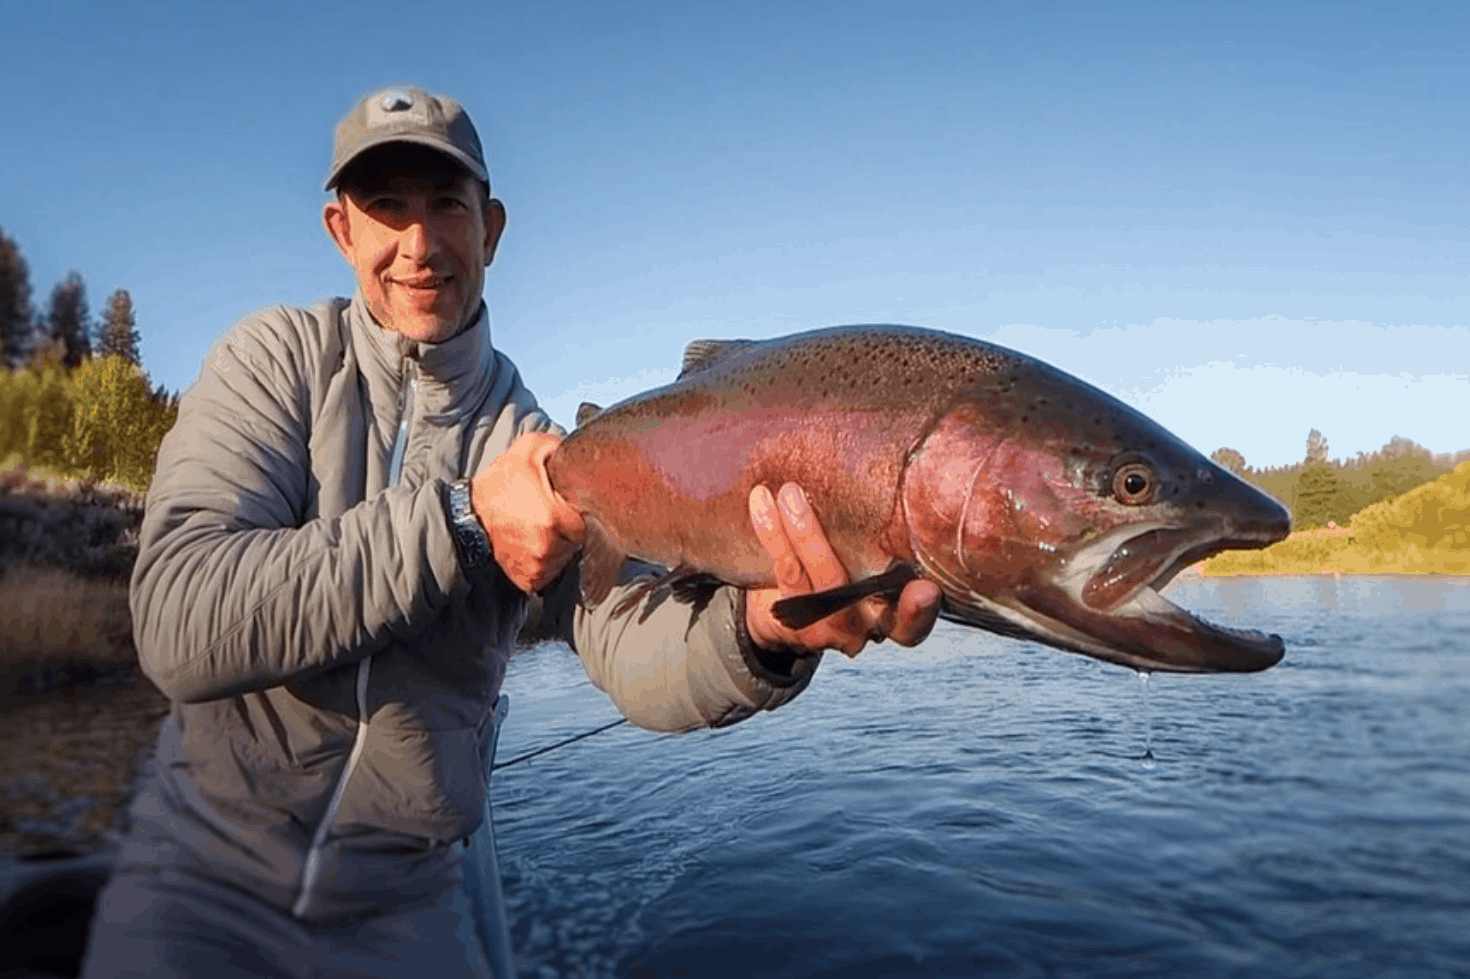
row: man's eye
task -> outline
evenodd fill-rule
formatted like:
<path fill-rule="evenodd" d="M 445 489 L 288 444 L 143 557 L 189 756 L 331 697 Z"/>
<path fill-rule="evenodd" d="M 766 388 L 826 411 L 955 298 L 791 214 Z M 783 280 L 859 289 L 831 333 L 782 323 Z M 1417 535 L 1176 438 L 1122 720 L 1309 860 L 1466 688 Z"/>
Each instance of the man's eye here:
<path fill-rule="evenodd" d="M 370 201 L 368 205 L 368 210 L 396 213 L 402 211 L 404 206 L 402 201 L 394 198 L 377 198 Z"/>
<path fill-rule="evenodd" d="M 463 200 L 453 197 L 444 197 L 439 199 L 437 203 L 439 210 L 450 213 L 461 212 L 467 210 L 467 206 Z"/>

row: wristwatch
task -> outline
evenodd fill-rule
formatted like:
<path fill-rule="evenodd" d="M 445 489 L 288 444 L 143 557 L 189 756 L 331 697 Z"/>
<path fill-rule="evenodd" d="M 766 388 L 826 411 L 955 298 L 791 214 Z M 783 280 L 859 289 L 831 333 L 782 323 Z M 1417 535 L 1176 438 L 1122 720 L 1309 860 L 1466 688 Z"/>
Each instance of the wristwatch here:
<path fill-rule="evenodd" d="M 470 479 L 459 479 L 447 484 L 444 493 L 444 504 L 450 527 L 462 565 L 466 569 L 475 568 L 488 563 L 491 558 L 490 540 L 471 505 Z"/>

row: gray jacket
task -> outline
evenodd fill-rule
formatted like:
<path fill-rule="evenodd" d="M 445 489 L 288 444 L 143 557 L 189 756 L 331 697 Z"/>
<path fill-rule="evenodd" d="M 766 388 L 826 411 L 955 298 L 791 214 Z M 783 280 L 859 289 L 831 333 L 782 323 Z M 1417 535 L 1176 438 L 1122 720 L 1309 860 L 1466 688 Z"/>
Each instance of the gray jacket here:
<path fill-rule="evenodd" d="M 441 500 L 446 482 L 476 473 L 524 432 L 556 430 L 491 341 L 486 317 L 444 344 L 414 343 L 376 326 L 359 297 L 311 307 L 269 309 L 243 320 L 214 347 L 161 448 L 141 534 L 131 599 L 142 669 L 175 704 L 133 812 L 143 826 L 123 854 L 123 863 L 165 863 L 240 886 L 308 921 L 398 904 L 449 880 L 450 844 L 475 830 L 483 810 L 486 746 L 495 699 L 529 602 L 494 565 L 467 573 L 459 561 Z M 664 732 L 727 724 L 782 704 L 806 687 L 816 660 L 806 661 L 787 677 L 766 669 L 735 633 L 739 591 L 725 587 L 704 609 L 669 601 L 614 614 L 619 594 L 590 612 L 575 605 L 569 576 L 533 616 L 575 648 L 591 678 L 635 724 Z"/>

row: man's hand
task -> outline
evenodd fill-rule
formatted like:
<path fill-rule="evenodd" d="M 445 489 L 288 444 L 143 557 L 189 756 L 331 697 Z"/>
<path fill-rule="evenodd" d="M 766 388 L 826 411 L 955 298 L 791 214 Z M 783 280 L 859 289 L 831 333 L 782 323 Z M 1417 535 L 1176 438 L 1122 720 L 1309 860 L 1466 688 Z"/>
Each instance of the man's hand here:
<path fill-rule="evenodd" d="M 876 595 L 798 631 L 785 628 L 772 615 L 771 608 L 780 598 L 838 587 L 849 582 L 846 570 L 834 552 L 799 486 L 789 483 L 780 488 L 779 505 L 765 486 L 755 486 L 749 497 L 749 510 L 754 529 L 773 560 L 778 582 L 777 588 L 750 589 L 746 597 L 748 633 L 757 646 L 769 648 L 788 647 L 808 652 L 833 648 L 855 657 L 870 638 L 890 638 L 902 645 L 914 646 L 931 632 L 939 612 L 940 592 L 936 584 L 923 578 L 908 582 L 896 606 Z"/>
<path fill-rule="evenodd" d="M 490 538 L 493 555 L 509 579 L 524 592 L 530 593 L 548 586 L 580 549 L 585 531 L 582 517 L 551 488 L 545 462 L 560 441 L 552 434 L 528 433 L 518 437 L 512 445 L 472 479 L 471 506 Z"/>

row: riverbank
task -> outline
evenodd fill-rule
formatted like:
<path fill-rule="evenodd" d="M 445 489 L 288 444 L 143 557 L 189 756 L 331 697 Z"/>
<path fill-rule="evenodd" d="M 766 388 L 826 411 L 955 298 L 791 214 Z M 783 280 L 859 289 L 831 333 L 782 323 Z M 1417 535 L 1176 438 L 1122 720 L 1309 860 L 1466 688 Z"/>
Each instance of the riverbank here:
<path fill-rule="evenodd" d="M 15 466 L 0 473 L 0 729 L 0 857 L 27 859 L 95 851 L 126 826 L 125 813 L 134 782 L 168 711 L 168 701 L 138 672 L 128 605 L 128 576 L 134 559 L 144 500 L 123 487 L 49 478 Z"/>
<path fill-rule="evenodd" d="M 1346 527 L 1293 533 L 1285 540 L 1263 550 L 1226 552 L 1194 566 L 1203 576 L 1340 574 L 1345 575 L 1470 575 L 1470 547 L 1423 547 L 1408 542 L 1389 547 L 1357 541 Z"/>
<path fill-rule="evenodd" d="M 31 859 L 51 855 L 88 853 L 115 839 L 127 828 L 126 811 L 134 782 L 151 752 L 159 727 L 169 711 L 168 701 L 144 678 L 135 674 L 115 680 L 61 689 L 39 696 L 7 698 L 0 720 L 0 857 Z"/>

